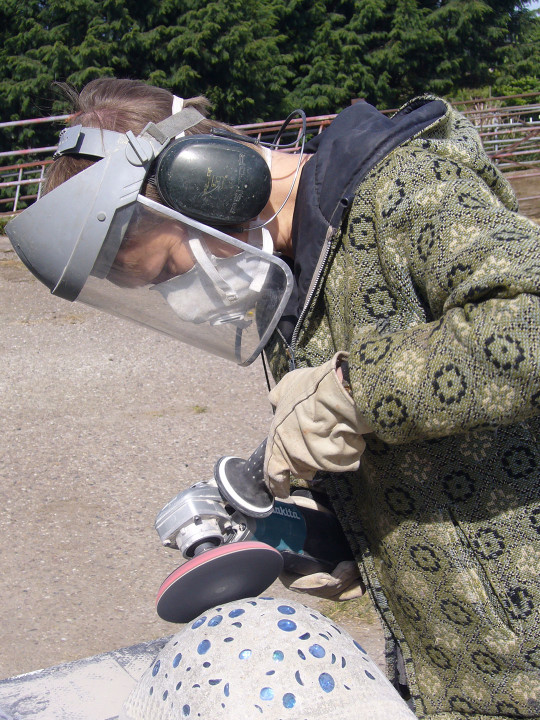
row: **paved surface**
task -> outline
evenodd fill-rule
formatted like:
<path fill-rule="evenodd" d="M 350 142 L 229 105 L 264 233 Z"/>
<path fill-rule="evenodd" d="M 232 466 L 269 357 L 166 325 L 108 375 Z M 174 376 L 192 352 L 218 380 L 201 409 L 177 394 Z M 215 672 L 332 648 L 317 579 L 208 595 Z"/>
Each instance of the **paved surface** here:
<path fill-rule="evenodd" d="M 163 580 L 182 560 L 178 552 L 163 549 L 152 525 L 157 513 L 170 498 L 196 481 L 210 477 L 215 460 L 226 453 L 247 457 L 265 436 L 271 416 L 261 362 L 244 369 L 202 353 L 156 333 L 85 307 L 55 298 L 22 266 L 5 238 L 0 240 L 0 551 L 1 574 L 0 637 L 0 678 L 6 678 L 170 635 L 176 628 L 158 618 L 154 609 L 156 592 Z M 367 602 L 338 606 L 313 599 L 310 604 L 341 622 L 364 644 L 374 659 L 382 664 L 381 633 Z M 270 590 L 273 595 L 300 599 L 277 584 Z"/>
<path fill-rule="evenodd" d="M 149 642 L 35 672 L 0 682 L 0 720 L 76 720 L 116 720 L 124 702 L 137 681 L 154 660 L 168 638 Z"/>

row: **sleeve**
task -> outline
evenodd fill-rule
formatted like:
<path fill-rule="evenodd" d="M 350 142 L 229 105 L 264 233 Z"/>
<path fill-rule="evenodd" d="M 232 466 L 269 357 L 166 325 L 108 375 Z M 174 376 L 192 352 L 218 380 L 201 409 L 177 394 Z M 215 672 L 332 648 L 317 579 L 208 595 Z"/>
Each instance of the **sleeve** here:
<path fill-rule="evenodd" d="M 373 178 L 363 200 L 363 212 L 369 214 L 382 273 L 397 315 L 416 304 L 416 319 L 389 323 L 394 332 L 360 324 L 350 335 L 349 360 L 352 390 L 357 405 L 376 434 L 388 443 L 400 443 L 461 433 L 474 429 L 516 423 L 537 414 L 540 408 L 540 228 L 531 221 L 504 206 L 477 172 L 455 161 L 434 156 L 430 151 L 406 153 L 402 150 L 386 161 L 385 171 Z M 365 276 L 354 278 L 356 283 L 365 282 Z"/>

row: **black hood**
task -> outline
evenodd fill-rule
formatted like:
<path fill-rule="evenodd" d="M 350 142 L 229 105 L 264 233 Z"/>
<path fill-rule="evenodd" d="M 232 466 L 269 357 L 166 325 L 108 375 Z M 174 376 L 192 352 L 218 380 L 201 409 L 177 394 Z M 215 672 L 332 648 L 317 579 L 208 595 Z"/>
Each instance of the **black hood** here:
<path fill-rule="evenodd" d="M 308 290 L 329 228 L 337 228 L 345 212 L 352 202 L 357 187 L 371 169 L 394 149 L 426 128 L 446 113 L 447 107 L 443 101 L 423 96 L 411 102 L 392 117 L 385 116 L 367 102 L 358 102 L 341 112 L 325 130 L 306 144 L 306 152 L 314 154 L 304 166 L 299 184 L 292 227 L 292 243 L 294 254 L 294 266 L 295 288 L 278 327 L 289 342 L 305 302 Z"/>

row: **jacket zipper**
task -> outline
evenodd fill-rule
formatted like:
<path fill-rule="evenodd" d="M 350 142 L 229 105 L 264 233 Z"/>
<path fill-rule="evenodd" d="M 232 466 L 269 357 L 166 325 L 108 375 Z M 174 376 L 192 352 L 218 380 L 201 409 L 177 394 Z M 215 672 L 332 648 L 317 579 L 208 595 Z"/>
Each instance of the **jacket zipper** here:
<path fill-rule="evenodd" d="M 332 241 L 338 229 L 330 225 L 327 232 L 323 248 L 320 255 L 306 298 L 304 305 L 294 330 L 291 340 L 290 345 L 286 343 L 289 357 L 289 370 L 295 370 L 295 347 L 301 327 L 317 288 L 324 269 L 326 265 L 332 245 Z M 426 127 L 419 131 L 402 143 L 398 147 L 417 138 L 440 122 L 441 118 L 439 117 Z M 346 206 L 350 203 L 350 198 L 344 198 Z M 448 113 L 448 108 L 444 116 L 445 118 Z M 362 181 L 356 187 L 355 193 L 358 188 Z"/>
<path fill-rule="evenodd" d="M 295 370 L 295 347 L 301 327 L 317 288 L 328 259 L 332 245 L 332 241 L 338 228 L 330 226 L 327 231 L 326 237 L 324 243 L 315 271 L 310 284 L 304 305 L 294 330 L 289 347 L 290 354 L 289 361 L 289 370 Z"/>

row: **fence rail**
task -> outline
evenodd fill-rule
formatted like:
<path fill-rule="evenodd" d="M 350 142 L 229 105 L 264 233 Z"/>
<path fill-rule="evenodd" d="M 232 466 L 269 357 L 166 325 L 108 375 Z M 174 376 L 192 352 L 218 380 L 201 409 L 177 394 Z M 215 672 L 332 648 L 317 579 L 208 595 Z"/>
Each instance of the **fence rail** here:
<path fill-rule="evenodd" d="M 454 103 L 477 127 L 487 153 L 516 187 L 518 198 L 533 208 L 536 215 L 540 217 L 540 103 L 529 102 L 534 93 Z M 22 210 L 29 203 L 40 197 L 46 170 L 56 146 L 50 146 L 0 152 L 0 216 L 14 214 Z M 283 121 L 272 121 L 263 123 L 239 125 L 237 128 L 262 140 L 272 140 Z M 48 117 L 0 123 L 0 129 L 46 123 L 64 123 L 70 118 L 68 114 Z M 308 131 L 312 134 L 320 133 L 333 119 L 336 115 L 324 115 L 307 118 Z M 299 137 L 302 121 L 293 118 L 283 138 L 282 143 L 292 142 Z M 532 190 L 527 190 L 529 178 Z M 512 100 L 515 104 L 503 105 Z M 513 183 L 518 178 L 520 183 Z"/>

